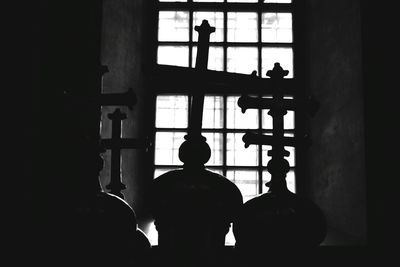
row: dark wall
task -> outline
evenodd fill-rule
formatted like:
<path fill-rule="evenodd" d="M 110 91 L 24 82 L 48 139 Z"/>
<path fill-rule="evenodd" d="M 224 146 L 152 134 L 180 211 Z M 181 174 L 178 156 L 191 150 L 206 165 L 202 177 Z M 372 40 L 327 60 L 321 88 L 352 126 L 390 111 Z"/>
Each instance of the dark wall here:
<path fill-rule="evenodd" d="M 102 45 L 101 62 L 109 67 L 109 72 L 103 76 L 103 93 L 125 92 L 131 87 L 137 96 L 137 103 L 132 110 L 125 107 L 102 107 L 102 127 L 101 132 L 102 138 L 111 138 L 111 121 L 107 118 L 108 114 L 119 108 L 127 115 L 127 119 L 123 121 L 122 134 L 123 138 L 142 138 L 146 136 L 146 129 L 151 122 L 147 107 L 147 102 L 152 92 L 145 90 L 144 81 L 144 73 L 145 63 L 149 60 L 147 55 L 149 27 L 146 26 L 146 3 L 151 1 L 139 0 L 104 0 L 103 11 Z M 149 170 L 146 150 L 136 150 L 127 149 L 122 150 L 121 171 L 122 181 L 128 188 L 122 191 L 126 200 L 136 212 L 139 219 L 144 219 L 145 215 L 146 188 L 149 181 Z M 103 156 L 105 163 L 100 179 L 104 190 L 110 179 L 110 153 L 108 150 Z"/>
<path fill-rule="evenodd" d="M 308 151 L 307 184 L 308 195 L 324 210 L 330 228 L 330 232 L 325 243 L 330 244 L 364 243 L 366 239 L 366 184 L 365 161 L 364 116 L 364 97 L 362 79 L 362 41 L 361 34 L 360 1 L 354 0 L 340 0 L 336 1 L 320 0 L 308 0 L 306 4 L 306 76 L 307 81 L 306 88 L 308 94 L 313 94 L 320 103 L 320 108 L 315 117 L 309 121 L 309 131 L 313 144 Z"/>

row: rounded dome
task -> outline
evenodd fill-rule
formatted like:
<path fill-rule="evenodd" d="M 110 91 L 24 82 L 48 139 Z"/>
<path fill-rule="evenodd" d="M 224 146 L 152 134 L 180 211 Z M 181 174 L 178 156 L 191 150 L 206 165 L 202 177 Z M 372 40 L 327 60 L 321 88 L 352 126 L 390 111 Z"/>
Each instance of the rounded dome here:
<path fill-rule="evenodd" d="M 324 216 L 319 207 L 309 200 L 287 191 L 279 194 L 268 192 L 246 202 L 241 210 L 238 221 L 233 226 L 233 230 L 236 240 L 236 247 L 255 248 L 276 247 L 283 246 L 287 247 L 294 246 L 299 246 L 312 247 L 317 246 L 324 240 L 326 233 L 326 225 Z"/>
<path fill-rule="evenodd" d="M 186 218 L 208 216 L 216 216 L 227 221 L 231 221 L 234 215 L 243 203 L 241 192 L 234 183 L 219 174 L 203 169 L 194 170 L 186 169 L 181 169 L 168 172 L 160 176 L 154 180 L 153 185 L 154 194 L 153 199 L 153 212 L 154 216 L 159 218 L 164 216 L 169 217 L 173 215 L 178 217 L 183 216 Z"/>

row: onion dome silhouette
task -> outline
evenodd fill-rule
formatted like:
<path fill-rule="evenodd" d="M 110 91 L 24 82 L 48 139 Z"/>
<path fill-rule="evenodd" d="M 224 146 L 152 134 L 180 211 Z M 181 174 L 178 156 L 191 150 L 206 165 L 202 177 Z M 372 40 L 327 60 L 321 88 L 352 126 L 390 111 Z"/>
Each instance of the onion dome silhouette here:
<path fill-rule="evenodd" d="M 159 246 L 167 245 L 178 246 L 204 246 L 213 244 L 220 246 L 224 246 L 225 242 L 225 236 L 228 232 L 230 226 L 243 202 L 241 193 L 235 184 L 226 178 L 218 174 L 205 169 L 204 165 L 208 160 L 210 156 L 210 149 L 204 137 L 192 139 L 187 135 L 185 137 L 186 141 L 182 144 L 179 150 L 179 157 L 184 163 L 183 169 L 179 169 L 168 172 L 155 179 L 153 183 L 153 212 L 155 219 L 155 224 L 159 234 Z"/>
<path fill-rule="evenodd" d="M 252 253 L 255 251 L 265 251 L 265 248 L 273 249 L 283 247 L 294 247 L 298 248 L 315 247 L 319 245 L 324 239 L 326 234 L 326 225 L 325 218 L 319 207 L 310 200 L 302 196 L 293 193 L 288 190 L 286 182 L 286 175 L 290 169 L 289 162 L 284 158 L 289 156 L 289 152 L 284 147 L 289 139 L 284 137 L 283 124 L 283 117 L 287 111 L 284 104 L 283 94 L 279 89 L 280 82 L 282 82 L 283 77 L 287 75 L 289 71 L 284 71 L 278 63 L 276 63 L 274 69 L 266 74 L 271 78 L 273 87 L 273 103 L 268 114 L 273 117 L 273 136 L 268 136 L 248 133 L 244 135 L 243 139 L 246 147 L 250 144 L 267 144 L 272 146 L 272 150 L 268 151 L 268 154 L 272 159 L 268 162 L 267 169 L 271 176 L 271 180 L 265 185 L 270 188 L 267 193 L 262 194 L 246 202 L 241 210 L 239 218 L 234 224 L 233 229 L 237 248 Z M 240 105 L 246 105 L 243 100 Z"/>
<path fill-rule="evenodd" d="M 63 164 L 65 168 L 61 171 L 58 187 L 59 199 L 54 201 L 59 201 L 58 212 L 58 218 L 61 223 L 58 231 L 59 235 L 58 241 L 62 244 L 61 247 L 72 262 L 78 261 L 89 266 L 115 264 L 122 265 L 134 262 L 139 254 L 135 254 L 140 243 L 143 248 L 149 246 L 143 241 L 144 237 L 137 233 L 137 221 L 135 212 L 127 202 L 119 197 L 103 191 L 99 179 L 99 173 L 103 166 L 103 160 L 100 154 L 101 150 L 99 143 L 71 131 L 68 137 L 69 141 L 62 145 L 64 156 Z"/>

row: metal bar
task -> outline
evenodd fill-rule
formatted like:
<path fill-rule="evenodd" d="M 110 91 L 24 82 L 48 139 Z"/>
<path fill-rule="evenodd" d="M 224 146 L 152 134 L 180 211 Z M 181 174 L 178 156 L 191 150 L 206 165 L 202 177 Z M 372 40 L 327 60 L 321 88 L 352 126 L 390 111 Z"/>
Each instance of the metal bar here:
<path fill-rule="evenodd" d="M 199 71 L 193 68 L 188 68 L 176 66 L 162 65 L 157 65 L 153 73 L 152 81 L 154 82 L 153 88 L 160 94 L 176 93 L 177 94 L 188 94 L 194 90 L 186 85 L 193 84 L 193 81 L 204 81 L 203 87 L 206 94 L 243 94 L 244 92 L 248 94 L 264 94 L 262 95 L 272 94 L 272 84 L 271 79 L 255 77 L 252 75 L 225 72 L 209 70 Z M 284 79 L 280 86 L 283 93 L 291 95 L 295 92 L 295 79 Z M 156 86 L 163 83 L 163 87 Z"/>
<path fill-rule="evenodd" d="M 225 9 L 230 12 L 239 11 L 256 11 L 259 6 L 259 2 L 253 3 L 222 3 L 224 2 L 216 3 L 212 3 L 190 2 L 192 3 L 184 2 L 158 2 L 158 9 L 163 10 L 187 10 L 190 8 L 201 11 L 217 11 Z M 276 12 L 287 12 L 293 9 L 292 3 L 265 3 L 261 5 L 261 7 L 263 12 L 269 12 L 267 11 Z"/>
<path fill-rule="evenodd" d="M 282 143 L 284 146 L 288 146 L 295 147 L 300 144 L 306 145 L 310 145 L 310 139 L 307 135 L 301 138 L 295 137 L 286 137 L 288 136 L 279 137 L 271 135 L 261 135 L 250 132 L 246 132 L 248 133 L 245 133 L 242 139 L 244 142 L 246 147 L 253 144 L 256 145 L 270 145 L 274 146 L 274 145 Z"/>
<path fill-rule="evenodd" d="M 237 42 L 217 41 L 213 41 L 215 42 L 210 42 L 210 46 L 219 46 L 240 47 L 259 47 L 257 46 L 264 47 L 275 47 L 292 48 L 293 44 L 294 43 L 288 42 L 283 43 L 271 42 Z M 194 47 L 195 46 L 199 45 L 197 41 L 160 41 L 157 43 L 161 46 L 186 46 L 190 45 L 190 42 Z"/>

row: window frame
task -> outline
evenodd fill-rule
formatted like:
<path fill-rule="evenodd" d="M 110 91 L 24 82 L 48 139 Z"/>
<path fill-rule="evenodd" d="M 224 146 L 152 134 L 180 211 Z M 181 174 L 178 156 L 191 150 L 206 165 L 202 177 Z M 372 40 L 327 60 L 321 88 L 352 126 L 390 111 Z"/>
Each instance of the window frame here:
<path fill-rule="evenodd" d="M 162 2 L 156 1 L 156 11 L 157 17 L 156 21 L 155 48 L 156 51 L 159 45 L 183 45 L 189 47 L 188 68 L 192 68 L 193 64 L 193 47 L 197 45 L 197 41 L 194 41 L 192 32 L 194 28 L 193 21 L 193 12 L 200 11 L 218 12 L 219 11 L 223 12 L 224 28 L 224 36 L 223 41 L 214 42 L 210 41 L 210 46 L 216 46 L 223 47 L 224 54 L 223 58 L 223 71 L 227 71 L 227 51 L 228 47 L 241 46 L 247 47 L 252 46 L 256 46 L 258 51 L 258 61 L 257 76 L 262 76 L 262 64 L 261 55 L 263 47 L 290 47 L 293 51 L 293 77 L 285 79 L 291 88 L 296 87 L 296 90 L 289 89 L 285 91 L 285 96 L 296 97 L 304 95 L 304 90 L 302 85 L 304 81 L 301 77 L 301 69 L 299 69 L 301 58 L 299 55 L 300 46 L 298 40 L 301 26 L 300 21 L 299 10 L 301 10 L 299 2 L 295 0 L 290 3 L 265 3 L 261 0 L 255 3 L 230 3 L 226 1 L 214 3 L 195 2 L 192 0 L 186 2 Z M 189 41 L 158 41 L 158 11 L 189 11 Z M 257 42 L 228 42 L 227 37 L 227 28 L 228 12 L 234 11 L 247 11 L 258 12 L 257 27 L 258 35 Z M 266 12 L 287 12 L 292 14 L 292 42 L 263 42 L 261 33 L 262 29 L 262 13 Z M 203 129 L 203 132 L 223 132 L 223 166 L 221 168 L 225 177 L 228 169 L 248 169 L 257 170 L 259 177 L 258 193 L 262 193 L 266 192 L 261 173 L 266 171 L 266 166 L 262 166 L 263 151 L 261 145 L 258 146 L 258 152 L 259 164 L 256 166 L 226 166 L 226 136 L 228 132 L 244 132 L 248 129 L 226 129 L 226 98 L 232 94 L 211 89 L 206 92 L 207 95 L 218 95 L 224 97 L 224 125 L 223 129 Z M 175 88 L 168 87 L 167 89 L 163 88 L 154 87 L 154 104 L 157 95 L 185 95 L 190 96 L 190 89 L 186 89 L 181 87 Z M 295 166 L 289 169 L 295 171 L 296 177 L 296 182 L 295 189 L 297 194 L 300 188 L 298 181 L 301 175 L 299 165 L 300 160 L 299 153 L 303 153 L 301 148 L 295 147 Z M 295 129 L 284 131 L 301 137 L 304 130 L 302 123 L 304 120 L 303 115 L 296 111 L 295 120 Z M 155 146 L 153 150 L 152 173 L 154 178 L 154 172 L 156 168 L 175 168 L 183 166 L 181 165 L 157 165 L 154 160 Z M 253 131 L 261 134 L 271 133 L 273 131 L 262 129 L 262 110 L 258 108 L 259 124 L 259 128 Z M 152 133 L 155 141 L 155 133 L 161 131 L 186 131 L 188 129 L 156 128 L 154 123 Z M 247 93 L 260 96 L 268 94 L 267 90 L 261 94 L 259 90 L 253 90 L 249 88 Z M 157 51 L 155 53 L 155 60 L 157 63 Z M 154 119 L 157 112 L 154 107 Z M 233 95 L 238 92 L 232 92 Z M 212 165 L 211 169 L 215 169 Z"/>

